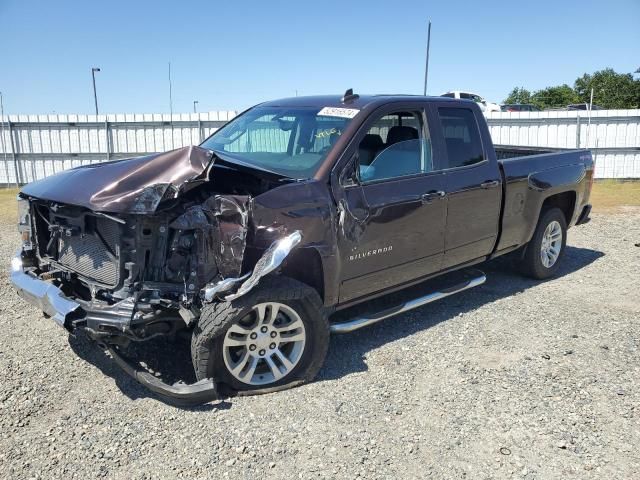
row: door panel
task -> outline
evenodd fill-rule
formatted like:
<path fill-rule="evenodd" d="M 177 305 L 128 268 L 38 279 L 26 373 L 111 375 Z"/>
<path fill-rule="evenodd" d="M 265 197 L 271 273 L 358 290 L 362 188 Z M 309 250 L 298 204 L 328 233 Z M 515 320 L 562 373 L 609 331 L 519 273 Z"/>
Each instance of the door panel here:
<path fill-rule="evenodd" d="M 445 241 L 445 257 L 443 263 L 443 268 L 448 268 L 487 255 L 492 251 L 497 238 L 501 199 L 500 182 L 493 183 L 491 170 L 489 162 L 474 167 L 446 172 L 445 179 L 446 189 L 448 193 L 447 218 Z"/>
<path fill-rule="evenodd" d="M 433 160 L 439 146 L 432 146 L 430 128 L 432 112 L 425 112 L 425 104 L 408 102 L 385 106 L 375 111 L 357 133 L 347 154 L 352 168 L 342 168 L 340 175 L 351 175 L 348 187 L 341 180 L 334 194 L 338 200 L 339 220 L 338 247 L 341 269 L 341 281 L 339 301 L 343 303 L 405 283 L 438 271 L 442 265 L 447 201 L 444 192 L 444 174 L 433 171 Z"/>
<path fill-rule="evenodd" d="M 342 232 L 339 236 L 339 247 L 342 263 L 342 285 L 340 291 L 340 303 L 409 281 L 440 270 L 444 247 L 444 230 L 446 210 L 446 198 L 436 193 L 443 190 L 444 180 L 443 174 L 432 174 L 360 186 L 350 187 L 351 192 L 344 197 L 356 208 L 363 200 L 367 213 L 362 222 L 349 217 L 340 223 L 348 227 L 354 222 L 358 223 L 356 235 L 349 237 Z M 340 212 L 350 217 L 352 213 Z M 349 228 L 347 232 L 353 232 L 354 228 Z"/>
<path fill-rule="evenodd" d="M 439 130 L 434 135 L 443 140 L 440 157 L 435 162 L 445 173 L 445 190 L 448 196 L 445 241 L 445 252 L 442 265 L 444 269 L 477 259 L 491 253 L 497 239 L 502 198 L 501 177 L 494 159 L 490 159 L 489 153 L 484 148 L 478 120 L 482 115 L 478 108 L 454 106 L 443 103 L 433 104 L 433 112 L 439 119 L 436 126 Z"/>

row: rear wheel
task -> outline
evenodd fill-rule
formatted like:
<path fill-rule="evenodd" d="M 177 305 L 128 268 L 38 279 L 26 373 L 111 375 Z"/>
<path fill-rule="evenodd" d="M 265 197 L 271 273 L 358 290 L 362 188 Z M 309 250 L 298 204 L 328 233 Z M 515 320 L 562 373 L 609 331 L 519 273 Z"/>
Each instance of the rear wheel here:
<path fill-rule="evenodd" d="M 565 250 L 567 226 L 564 214 L 559 208 L 553 208 L 542 212 L 537 227 L 531 240 L 527 245 L 525 254 L 521 264 L 521 270 L 528 276 L 538 279 L 545 279 L 554 275 L 557 271 Z"/>
<path fill-rule="evenodd" d="M 211 303 L 204 306 L 192 338 L 192 359 L 198 379 L 213 378 L 225 385 L 229 394 L 238 393 L 255 394 L 289 388 L 313 379 L 323 363 L 328 346 L 329 334 L 328 322 L 319 296 L 313 288 L 287 277 L 278 276 L 261 280 L 260 285 L 246 295 L 230 302 Z"/>

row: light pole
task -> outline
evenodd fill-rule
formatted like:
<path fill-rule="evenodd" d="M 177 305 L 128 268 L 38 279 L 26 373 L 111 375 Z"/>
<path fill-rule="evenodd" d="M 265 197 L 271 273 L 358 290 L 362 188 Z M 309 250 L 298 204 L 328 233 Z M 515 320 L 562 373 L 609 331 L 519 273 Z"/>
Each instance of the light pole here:
<path fill-rule="evenodd" d="M 94 67 L 92 67 L 91 71 L 92 75 L 93 87 L 94 98 L 95 110 L 96 115 L 98 115 L 98 106 L 96 89 L 95 76 L 95 72 L 101 72 L 100 68 Z"/>
<path fill-rule="evenodd" d="M 193 112 L 196 113 L 197 113 L 196 105 L 200 102 L 198 100 L 194 100 L 193 103 Z"/>

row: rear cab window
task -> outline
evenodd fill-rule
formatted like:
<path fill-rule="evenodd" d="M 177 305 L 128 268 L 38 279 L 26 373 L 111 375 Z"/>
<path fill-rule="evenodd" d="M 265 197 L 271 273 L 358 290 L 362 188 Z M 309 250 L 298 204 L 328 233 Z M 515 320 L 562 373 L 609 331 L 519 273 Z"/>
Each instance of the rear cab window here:
<path fill-rule="evenodd" d="M 442 107 L 438 107 L 438 113 L 444 138 L 447 155 L 447 160 L 445 166 L 447 169 L 463 167 L 480 163 L 485 160 L 480 133 L 474 113 L 471 109 L 464 108 Z"/>

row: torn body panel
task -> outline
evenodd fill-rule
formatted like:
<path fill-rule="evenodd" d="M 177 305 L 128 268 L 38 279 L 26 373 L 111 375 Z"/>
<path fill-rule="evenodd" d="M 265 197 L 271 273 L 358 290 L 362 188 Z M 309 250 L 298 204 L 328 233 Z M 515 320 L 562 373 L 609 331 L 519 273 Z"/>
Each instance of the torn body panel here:
<path fill-rule="evenodd" d="M 302 235 L 300 231 L 296 231 L 275 242 L 269 247 L 257 263 L 248 279 L 241 284 L 239 288 L 235 293 L 225 296 L 225 301 L 231 301 L 247 293 L 257 285 L 260 279 L 280 267 L 291 252 L 302 240 Z"/>
<path fill-rule="evenodd" d="M 248 230 L 248 196 L 225 196 L 217 195 L 207 199 L 204 203 L 190 207 L 169 225 L 175 232 L 167 267 L 179 279 L 177 272 L 185 269 L 196 273 L 199 285 L 209 282 L 217 273 L 224 278 L 238 276 L 241 271 Z M 192 255 L 189 267 L 181 267 L 182 263 L 187 262 L 186 255 L 195 253 L 195 263 Z M 192 239 L 190 244 L 185 240 L 187 236 Z M 192 246 L 191 250 L 184 248 L 188 245 Z"/>
<path fill-rule="evenodd" d="M 339 275 L 340 261 L 337 248 L 338 220 L 336 205 L 327 184 L 321 181 L 311 180 L 289 184 L 266 192 L 254 198 L 251 213 L 254 237 L 252 244 L 248 246 L 247 253 L 253 265 L 264 251 L 274 242 L 289 233 L 298 230 L 303 233 L 303 238 L 283 267 L 286 274 L 312 286 L 316 287 L 326 306 L 334 305 L 337 299 L 340 283 Z M 256 248 L 260 255 L 251 255 Z M 317 258 L 318 262 L 312 262 L 312 258 Z"/>

